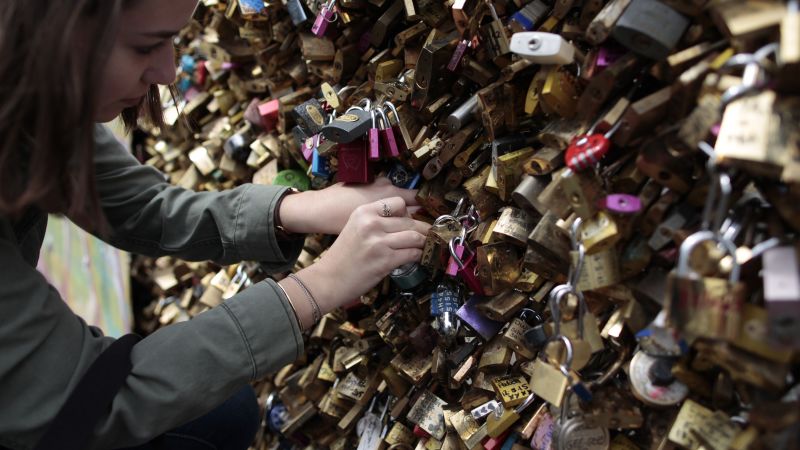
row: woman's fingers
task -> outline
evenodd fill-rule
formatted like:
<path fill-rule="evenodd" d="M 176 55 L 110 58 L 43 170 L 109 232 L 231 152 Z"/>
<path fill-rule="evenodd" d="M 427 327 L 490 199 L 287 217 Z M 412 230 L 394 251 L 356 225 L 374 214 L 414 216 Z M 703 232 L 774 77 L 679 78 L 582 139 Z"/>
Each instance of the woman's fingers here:
<path fill-rule="evenodd" d="M 382 230 L 387 233 L 392 233 L 407 230 L 413 230 L 419 233 L 426 235 L 431 226 L 430 224 L 407 217 L 390 217 L 380 221 L 380 225 Z"/>
<path fill-rule="evenodd" d="M 416 198 L 417 190 L 413 190 L 405 189 L 398 188 L 397 191 L 398 195 L 402 198 L 407 206 L 418 206 L 419 204 Z"/>
<path fill-rule="evenodd" d="M 378 215 L 382 217 L 405 217 L 408 215 L 404 199 L 400 197 L 388 197 L 390 198 L 385 198 L 371 204 Z"/>
<path fill-rule="evenodd" d="M 396 250 L 412 248 L 423 248 L 426 239 L 425 235 L 413 230 L 399 231 L 401 232 L 389 233 L 387 236 L 388 247 Z"/>
<path fill-rule="evenodd" d="M 412 248 L 407 248 L 393 251 L 391 255 L 390 266 L 392 268 L 398 267 L 410 263 L 417 262 L 421 259 L 422 253 L 422 249 Z"/>

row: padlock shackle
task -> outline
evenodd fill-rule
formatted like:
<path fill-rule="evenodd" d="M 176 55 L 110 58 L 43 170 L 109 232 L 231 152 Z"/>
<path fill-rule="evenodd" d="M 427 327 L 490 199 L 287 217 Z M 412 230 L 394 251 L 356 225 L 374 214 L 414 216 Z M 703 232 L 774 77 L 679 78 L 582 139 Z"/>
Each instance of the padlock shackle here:
<path fill-rule="evenodd" d="M 351 90 L 355 90 L 358 88 L 355 86 L 346 86 L 342 88 L 337 92 L 337 96 L 341 96 L 342 94 Z"/>
<path fill-rule="evenodd" d="M 388 117 L 385 112 L 382 108 L 376 108 L 372 110 L 374 111 L 380 116 L 381 126 L 382 126 L 384 130 L 389 129 L 391 126 Z"/>
<path fill-rule="evenodd" d="M 621 126 L 623 122 L 623 119 L 618 119 L 610 129 L 605 133 L 603 134 L 604 138 L 609 139 L 618 131 Z"/>
<path fill-rule="evenodd" d="M 583 223 L 583 219 L 580 217 L 576 217 L 572 224 L 571 223 L 570 232 L 572 250 L 578 250 L 580 241 L 580 233 Z"/>
<path fill-rule="evenodd" d="M 518 415 L 520 414 L 532 404 L 536 399 L 536 395 L 532 392 L 516 409 L 515 407 L 515 411 Z"/>
<path fill-rule="evenodd" d="M 578 335 L 579 339 L 583 339 L 584 333 L 584 319 L 587 308 L 588 309 L 582 292 L 578 290 L 575 286 L 568 283 L 554 287 L 550 294 L 549 302 L 551 310 L 551 314 L 554 321 L 554 335 L 560 335 L 560 325 L 561 321 L 560 302 L 563 297 L 569 294 L 575 295 L 578 299 Z"/>
<path fill-rule="evenodd" d="M 720 110 L 724 111 L 729 104 L 736 100 L 762 91 L 769 84 L 765 76 L 769 73 L 774 72 L 776 64 L 768 58 L 772 55 L 777 55 L 779 48 L 779 43 L 770 43 L 760 48 L 756 51 L 752 53 L 741 53 L 733 56 L 725 62 L 720 69 L 723 74 L 736 68 L 743 67 L 744 68 L 742 84 L 728 88 L 721 97 Z"/>
<path fill-rule="evenodd" d="M 462 228 L 462 232 L 460 236 L 457 236 L 450 239 L 448 246 L 451 256 L 458 266 L 460 271 L 465 269 L 465 265 L 461 259 L 457 254 L 455 248 L 456 245 L 465 245 L 465 251 L 469 251 L 469 250 L 464 243 L 465 239 L 465 234 L 466 229 Z M 455 243 L 458 241 L 458 244 Z"/>
<path fill-rule="evenodd" d="M 712 179 L 716 178 L 715 182 L 710 186 L 702 214 L 701 229 L 712 230 L 715 234 L 719 234 L 728 211 L 728 206 L 733 189 L 731 179 L 727 173 L 717 171 L 714 164 L 709 158 L 709 169 L 712 173 Z M 712 210 L 716 209 L 712 218 Z"/>
<path fill-rule="evenodd" d="M 399 115 L 395 106 L 392 102 L 388 101 L 383 101 L 383 106 L 384 108 L 388 107 L 390 111 L 394 114 L 395 120 L 398 126 L 400 125 L 400 119 Z"/>
<path fill-rule="evenodd" d="M 734 243 L 726 239 L 711 231 L 699 231 L 691 235 L 684 240 L 680 247 L 677 268 L 677 276 L 682 277 L 689 277 L 696 274 L 690 266 L 689 261 L 691 254 L 695 247 L 704 242 L 709 241 L 715 242 L 723 248 L 727 254 L 731 255 L 732 263 L 731 270 L 728 279 L 730 284 L 737 283 L 740 279 L 740 273 L 741 269 L 736 257 L 736 247 Z"/>
<path fill-rule="evenodd" d="M 567 336 L 558 334 L 549 340 L 551 341 L 560 340 L 564 344 L 566 352 L 565 360 L 563 364 L 559 364 L 559 369 L 564 373 L 569 374 L 573 362 L 574 354 L 574 350 L 572 342 Z"/>

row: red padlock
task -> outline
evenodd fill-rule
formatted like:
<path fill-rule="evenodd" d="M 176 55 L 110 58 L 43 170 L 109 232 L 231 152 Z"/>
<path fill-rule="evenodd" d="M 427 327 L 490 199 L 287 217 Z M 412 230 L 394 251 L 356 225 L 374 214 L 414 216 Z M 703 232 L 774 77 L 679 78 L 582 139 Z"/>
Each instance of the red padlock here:
<path fill-rule="evenodd" d="M 265 131 L 270 132 L 274 130 L 277 125 L 279 118 L 279 112 L 280 104 L 278 99 L 273 99 L 259 105 L 258 110 L 261 120 L 261 125 Z"/>
<path fill-rule="evenodd" d="M 337 157 L 338 161 L 337 180 L 341 182 L 365 184 L 372 182 L 372 174 L 369 168 L 367 143 L 365 139 L 360 138 L 348 143 L 340 143 L 338 147 Z"/>
<path fill-rule="evenodd" d="M 609 131 L 604 134 L 594 133 L 594 126 L 585 134 L 573 138 L 568 147 L 565 156 L 566 164 L 568 168 L 575 172 L 584 170 L 596 164 L 609 152 L 611 144 L 610 139 L 623 123 L 619 120 Z"/>

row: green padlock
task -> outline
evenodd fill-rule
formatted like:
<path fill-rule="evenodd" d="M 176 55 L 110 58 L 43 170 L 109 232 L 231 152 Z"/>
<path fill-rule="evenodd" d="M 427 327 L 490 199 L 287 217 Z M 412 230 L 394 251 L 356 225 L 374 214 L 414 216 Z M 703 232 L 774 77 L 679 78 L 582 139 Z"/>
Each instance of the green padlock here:
<path fill-rule="evenodd" d="M 310 180 L 304 172 L 297 170 L 283 170 L 277 174 L 273 183 L 275 185 L 287 186 L 295 188 L 301 191 L 307 191 L 310 187 Z"/>

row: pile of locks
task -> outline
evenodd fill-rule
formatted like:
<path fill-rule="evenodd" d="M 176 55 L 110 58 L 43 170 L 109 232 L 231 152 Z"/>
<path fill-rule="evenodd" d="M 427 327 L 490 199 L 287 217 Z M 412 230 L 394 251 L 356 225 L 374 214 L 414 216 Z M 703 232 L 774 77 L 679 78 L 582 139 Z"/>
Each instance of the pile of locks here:
<path fill-rule="evenodd" d="M 146 129 L 135 148 L 144 160 L 166 172 L 173 183 L 196 190 L 222 190 L 245 182 L 286 184 L 314 190 L 336 182 L 365 183 L 382 174 L 398 185 L 419 190 L 420 218 L 433 223 L 421 262 L 398 268 L 380 285 L 348 307 L 325 316 L 307 339 L 306 355 L 259 386 L 266 411 L 258 448 L 405 449 L 759 449 L 800 448 L 800 264 L 797 259 L 800 216 L 800 18 L 797 2 L 676 0 L 331 0 L 325 3 L 204 0 L 180 40 L 179 96 L 170 98 L 166 130 Z M 167 259 L 137 259 L 134 273 L 151 283 L 158 298 L 147 310 L 147 329 L 191 318 L 267 275 L 254 263 L 224 268 Z M 297 267 L 310 265 L 330 243 L 330 237 L 309 236 Z"/>

